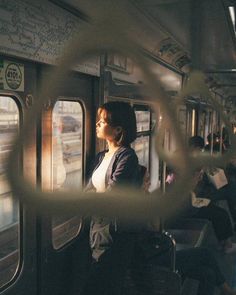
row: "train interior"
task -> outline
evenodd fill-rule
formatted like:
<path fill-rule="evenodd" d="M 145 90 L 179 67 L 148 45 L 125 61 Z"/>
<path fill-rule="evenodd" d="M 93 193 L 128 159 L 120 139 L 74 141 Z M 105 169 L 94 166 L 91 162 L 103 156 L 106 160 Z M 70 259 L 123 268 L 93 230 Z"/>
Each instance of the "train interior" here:
<path fill-rule="evenodd" d="M 190 160 L 186 147 L 189 137 L 201 135 L 206 144 L 210 142 L 208 135 L 216 134 L 220 145 L 218 153 L 214 154 L 212 139 L 210 145 L 209 162 L 224 167 L 230 162 L 235 170 L 236 164 L 235 146 L 236 123 L 236 0 L 130 0 L 116 1 L 44 0 L 39 2 L 26 0 L 0 1 L 0 209 L 0 295 L 48 295 L 79 294 L 89 250 L 88 244 L 86 215 L 93 210 L 91 202 L 86 206 L 82 199 L 76 200 L 85 186 L 91 163 L 97 152 L 105 148 L 105 142 L 96 139 L 96 113 L 98 106 L 107 101 L 126 101 L 134 107 L 137 123 L 137 138 L 132 146 L 138 157 L 140 165 L 146 166 L 150 179 L 148 190 L 150 196 L 168 195 L 168 168 L 172 163 L 182 171 L 183 179 L 182 186 L 171 192 L 176 195 L 174 201 L 168 204 L 169 219 L 164 220 L 157 215 L 158 222 L 157 239 L 171 244 L 169 269 L 154 268 L 156 288 L 154 295 L 198 295 L 199 281 L 189 279 L 182 282 L 175 266 L 175 251 L 196 247 L 208 247 L 215 256 L 227 281 L 232 288 L 236 289 L 236 253 L 225 254 L 221 251 L 210 220 L 178 217 L 181 195 L 189 194 L 187 173 L 192 169 Z M 232 213 L 235 208 L 231 208 L 225 199 L 216 204 L 227 211 L 234 231 L 236 222 Z M 127 276 L 126 294 L 146 294 L 136 290 Z M 227 177 L 227 184 L 236 182 L 235 171 Z M 221 294 L 216 287 L 214 295 Z M 236 243 L 235 232 L 232 241 Z M 236 201 L 236 191 L 232 192 Z"/>

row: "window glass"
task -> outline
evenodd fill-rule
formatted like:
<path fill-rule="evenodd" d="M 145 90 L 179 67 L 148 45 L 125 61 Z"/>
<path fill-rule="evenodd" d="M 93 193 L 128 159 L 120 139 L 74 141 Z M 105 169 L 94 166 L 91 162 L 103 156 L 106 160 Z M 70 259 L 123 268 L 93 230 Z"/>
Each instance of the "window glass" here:
<path fill-rule="evenodd" d="M 137 124 L 137 132 L 148 131 L 149 131 L 150 127 L 150 111 L 144 111 L 136 110 L 135 112 Z"/>
<path fill-rule="evenodd" d="M 137 138 L 132 145 L 132 146 L 136 153 L 138 157 L 139 163 L 140 164 L 148 168 L 149 168 L 149 150 L 150 140 L 150 136 L 141 136 Z"/>
<path fill-rule="evenodd" d="M 19 110 L 15 101 L 10 97 L 6 97 L 0 96 L 0 287 L 1 287 L 10 281 L 14 276 L 19 264 L 19 205 L 17 200 L 13 198 L 10 185 L 9 185 L 6 174 L 8 157 L 12 149 L 14 137 L 17 135 L 19 128 Z"/>
<path fill-rule="evenodd" d="M 82 172 L 83 152 L 82 146 L 83 132 L 83 111 L 80 103 L 73 101 L 58 101 L 54 106 L 52 118 L 52 156 L 52 187 L 54 191 L 69 190 L 77 190 L 82 188 L 83 170 Z M 79 216 L 54 216 L 52 220 L 52 240 L 54 248 L 57 249 L 63 246 L 78 234 L 81 226 L 81 220 Z"/>
<path fill-rule="evenodd" d="M 142 105 L 134 105 L 135 115 L 136 115 L 137 127 L 137 138 L 132 145 L 132 146 L 136 152 L 137 155 L 139 160 L 139 164 L 143 165 L 144 166 L 148 169 L 149 169 L 149 154 L 150 148 L 151 126 L 151 112 L 149 107 Z"/>

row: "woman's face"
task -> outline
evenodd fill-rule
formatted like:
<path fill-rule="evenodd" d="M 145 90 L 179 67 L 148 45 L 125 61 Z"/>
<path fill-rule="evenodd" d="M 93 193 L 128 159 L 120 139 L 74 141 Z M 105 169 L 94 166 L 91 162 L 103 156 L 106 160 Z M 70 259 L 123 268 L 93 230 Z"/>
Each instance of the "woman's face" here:
<path fill-rule="evenodd" d="M 99 116 L 98 120 L 96 124 L 96 134 L 98 138 L 107 140 L 112 141 L 114 141 L 116 137 L 117 133 L 117 127 L 113 127 L 108 124 L 107 121 L 106 111 L 104 110 L 103 109 Z"/>

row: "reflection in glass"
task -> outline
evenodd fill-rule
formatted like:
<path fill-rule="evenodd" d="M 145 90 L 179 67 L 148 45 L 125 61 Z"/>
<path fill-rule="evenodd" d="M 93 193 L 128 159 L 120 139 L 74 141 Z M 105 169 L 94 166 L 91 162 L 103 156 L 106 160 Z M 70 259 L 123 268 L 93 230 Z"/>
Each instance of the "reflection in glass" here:
<path fill-rule="evenodd" d="M 81 106 L 78 102 L 70 101 L 58 101 L 55 105 L 53 110 L 52 123 L 53 132 L 52 141 L 53 141 L 52 148 L 52 166 L 53 172 L 52 183 L 52 187 L 54 191 L 82 189 L 82 146 L 83 130 L 82 126 L 83 120 L 83 114 Z M 52 234 L 53 245 L 56 250 L 61 247 L 76 236 L 80 228 L 81 220 L 79 217 L 71 216 L 54 216 L 52 222 L 53 229 Z"/>
<path fill-rule="evenodd" d="M 8 158 L 13 146 L 13 141 L 18 132 L 19 124 L 19 110 L 14 100 L 10 97 L 6 97 L 0 96 L 0 262 L 1 260 L 0 269 L 0 288 L 11 280 L 16 272 L 19 262 L 19 205 L 17 200 L 13 198 L 10 185 L 9 184 L 6 173 Z"/>

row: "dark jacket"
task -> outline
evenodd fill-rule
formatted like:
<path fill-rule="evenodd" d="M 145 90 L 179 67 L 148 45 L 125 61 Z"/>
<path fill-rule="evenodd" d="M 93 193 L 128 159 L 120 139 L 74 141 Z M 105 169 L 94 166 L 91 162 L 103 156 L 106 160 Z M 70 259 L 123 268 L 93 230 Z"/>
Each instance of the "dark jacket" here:
<path fill-rule="evenodd" d="M 138 159 L 135 152 L 132 148 L 128 147 L 120 147 L 115 153 L 112 158 L 107 170 L 105 182 L 106 182 L 106 190 L 109 191 L 122 185 L 128 185 L 134 187 L 140 184 L 140 179 L 139 170 Z M 87 186 L 86 185 L 85 191 L 96 191 L 92 183 L 92 174 L 101 163 L 104 157 L 107 150 L 105 150 L 99 153 L 98 153 L 95 159 L 94 163 Z"/>
<path fill-rule="evenodd" d="M 115 153 L 112 158 L 107 170 L 105 182 L 106 184 L 106 191 L 111 191 L 123 185 L 137 187 L 140 185 L 140 176 L 138 163 L 138 159 L 133 149 L 129 147 L 120 147 Z M 119 226 L 116 219 L 112 219 L 105 217 L 92 217 L 90 228 L 90 245 L 92 252 L 92 256 L 97 262 L 106 250 L 110 249 L 119 230 Z M 92 183 L 92 175 L 95 170 L 101 163 L 104 157 L 107 150 L 106 150 L 97 154 L 90 178 L 86 187 L 84 191 L 96 191 Z"/>

